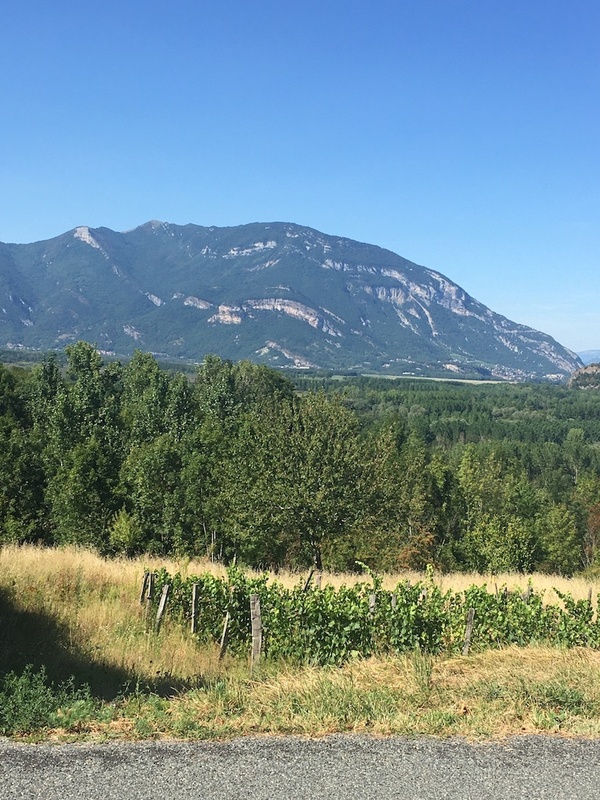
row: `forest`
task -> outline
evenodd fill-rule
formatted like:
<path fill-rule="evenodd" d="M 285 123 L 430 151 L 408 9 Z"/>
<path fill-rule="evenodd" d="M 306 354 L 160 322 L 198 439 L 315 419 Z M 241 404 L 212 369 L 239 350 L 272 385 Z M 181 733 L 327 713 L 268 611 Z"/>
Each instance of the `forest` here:
<path fill-rule="evenodd" d="M 33 367 L 0 366 L 0 543 L 74 544 L 93 548 L 103 555 L 199 556 L 261 568 L 355 570 L 360 563 L 380 572 L 431 565 L 441 570 L 548 572 L 566 575 L 600 570 L 600 392 L 545 384 L 479 384 L 357 377 L 339 379 L 283 373 L 248 362 L 234 363 L 209 355 L 193 375 L 161 367 L 152 355 L 138 351 L 129 362 L 107 361 L 86 341 L 68 346 L 66 367 L 52 354 Z"/>

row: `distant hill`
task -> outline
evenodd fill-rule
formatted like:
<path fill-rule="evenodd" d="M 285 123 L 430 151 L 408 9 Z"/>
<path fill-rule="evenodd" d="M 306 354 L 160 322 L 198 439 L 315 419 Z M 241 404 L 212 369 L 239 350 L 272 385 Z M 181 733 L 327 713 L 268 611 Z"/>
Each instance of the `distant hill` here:
<path fill-rule="evenodd" d="M 600 363 L 600 350 L 586 350 L 588 351 L 579 352 L 578 355 L 585 366 L 586 365 L 596 363 Z"/>
<path fill-rule="evenodd" d="M 105 351 L 126 355 L 138 347 L 167 357 L 201 360 L 207 352 L 236 360 L 245 358 L 275 366 L 399 374 L 497 377 L 516 380 L 535 379 L 560 380 L 582 365 L 580 359 L 549 336 L 495 314 L 442 274 L 415 264 L 390 251 L 289 223 L 260 223 L 231 227 L 180 226 L 154 221 L 122 233 L 103 228 L 80 227 L 49 240 L 28 244 L 0 244 L 0 347 L 53 349 L 83 338 Z"/>
<path fill-rule="evenodd" d="M 582 368 L 574 372 L 570 379 L 569 384 L 573 388 L 596 389 L 600 389 L 600 363 L 594 363 L 585 366 Z"/>

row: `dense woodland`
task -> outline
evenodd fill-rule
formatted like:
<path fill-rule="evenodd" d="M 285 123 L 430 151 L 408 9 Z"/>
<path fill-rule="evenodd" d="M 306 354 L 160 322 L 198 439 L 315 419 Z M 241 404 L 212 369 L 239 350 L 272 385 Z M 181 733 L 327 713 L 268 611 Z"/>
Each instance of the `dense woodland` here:
<path fill-rule="evenodd" d="M 290 378 L 266 367 L 209 356 L 193 377 L 161 368 L 152 356 L 138 351 L 129 363 L 105 362 L 92 346 L 81 342 L 68 347 L 66 370 L 51 356 L 32 368 L 0 367 L 0 542 L 72 543 L 95 547 L 104 554 L 151 553 L 207 556 L 257 567 L 324 567 L 336 570 L 354 569 L 358 560 L 379 571 L 432 564 L 442 569 L 546 571 L 568 574 L 600 566 L 600 392 L 549 385 L 471 385 L 415 380 Z"/>

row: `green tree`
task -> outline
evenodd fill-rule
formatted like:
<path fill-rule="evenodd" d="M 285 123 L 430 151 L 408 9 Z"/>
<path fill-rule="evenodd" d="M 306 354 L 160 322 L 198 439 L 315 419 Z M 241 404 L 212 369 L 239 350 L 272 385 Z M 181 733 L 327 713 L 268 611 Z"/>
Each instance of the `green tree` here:
<path fill-rule="evenodd" d="M 122 466 L 120 480 L 120 493 L 125 502 L 125 507 L 139 533 L 138 540 L 148 551 L 165 554 L 175 551 L 186 552 L 184 541 L 190 538 L 181 533 L 181 476 L 182 462 L 180 445 L 171 434 L 166 433 L 151 441 L 145 442 L 131 449 Z"/>
<path fill-rule="evenodd" d="M 86 441 L 77 444 L 66 454 L 57 470 L 48 479 L 47 498 L 50 504 L 50 514 L 54 527 L 56 540 L 61 543 L 84 545 L 106 549 L 110 522 L 118 507 L 116 492 L 117 477 L 111 457 L 102 443 L 93 436 Z"/>
<path fill-rule="evenodd" d="M 361 448 L 356 417 L 336 400 L 329 401 L 322 395 L 309 395 L 291 402 L 274 403 L 247 413 L 225 463 L 222 498 L 223 516 L 232 532 L 237 550 L 243 559 L 254 564 L 313 563 L 318 570 L 326 563 L 331 567 L 337 567 L 338 546 L 344 537 L 351 536 L 360 514 L 358 487 L 360 483 Z"/>
<path fill-rule="evenodd" d="M 123 388 L 121 400 L 121 415 L 129 448 L 150 442 L 168 431 L 170 426 L 169 416 L 167 412 L 169 389 L 168 375 L 162 370 L 151 354 L 136 350 L 131 360 L 123 370 Z M 177 406 L 176 391 L 170 407 L 174 410 Z"/>
<path fill-rule="evenodd" d="M 542 558 L 541 567 L 545 571 L 569 576 L 581 568 L 583 564 L 582 539 L 578 528 L 576 514 L 565 505 L 552 505 L 540 519 Z"/>
<path fill-rule="evenodd" d="M 501 461 L 493 451 L 488 454 L 478 453 L 473 446 L 468 446 L 465 450 L 459 466 L 458 475 L 467 510 L 464 536 L 462 546 L 467 567 L 482 571 L 514 570 L 526 572 L 532 569 L 538 557 L 537 519 L 540 508 L 541 498 L 527 482 L 525 476 L 503 468 Z"/>
<path fill-rule="evenodd" d="M 45 514 L 44 487 L 44 472 L 39 451 L 25 432 L 20 429 L 9 416 L 0 417 L 0 541 L 17 543 L 30 542 L 42 542 L 51 543 L 51 537 Z"/>

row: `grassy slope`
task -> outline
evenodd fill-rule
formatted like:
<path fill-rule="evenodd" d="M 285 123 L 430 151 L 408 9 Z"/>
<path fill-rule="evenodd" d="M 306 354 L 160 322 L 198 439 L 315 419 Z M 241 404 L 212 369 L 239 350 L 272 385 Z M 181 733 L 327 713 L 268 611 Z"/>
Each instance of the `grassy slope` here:
<path fill-rule="evenodd" d="M 220 738 L 253 733 L 288 733 L 320 735 L 338 731 L 490 737 L 533 732 L 559 732 L 564 735 L 600 736 L 600 653 L 588 650 L 508 649 L 458 657 L 430 657 L 420 653 L 394 658 L 355 661 L 342 668 L 291 668 L 281 664 L 267 664 L 251 675 L 246 661 L 227 658 L 220 664 L 214 648 L 198 647 L 178 625 L 166 623 L 158 636 L 148 634 L 138 598 L 142 568 L 160 566 L 147 560 L 107 562 L 86 551 L 6 547 L 0 551 L 0 676 L 11 670 L 21 671 L 27 663 L 45 667 L 49 680 L 62 681 L 73 675 L 76 683 L 89 683 L 87 701 L 73 699 L 48 719 L 35 736 L 103 738 L 183 737 Z M 539 589 L 555 585 L 579 598 L 587 597 L 588 582 L 533 576 L 533 585 Z M 445 588 L 463 589 L 477 580 L 474 576 L 456 575 L 439 577 Z M 210 564 L 163 563 L 170 571 L 181 570 L 194 574 L 214 567 Z M 516 576 L 496 576 L 487 583 L 516 585 Z M 350 576 L 328 576 L 332 583 L 350 582 Z M 294 584 L 300 576 L 277 577 Z M 385 583 L 393 586 L 400 576 L 390 576 Z"/>

